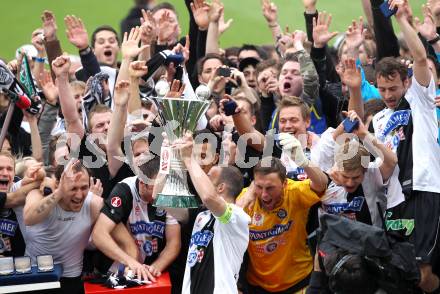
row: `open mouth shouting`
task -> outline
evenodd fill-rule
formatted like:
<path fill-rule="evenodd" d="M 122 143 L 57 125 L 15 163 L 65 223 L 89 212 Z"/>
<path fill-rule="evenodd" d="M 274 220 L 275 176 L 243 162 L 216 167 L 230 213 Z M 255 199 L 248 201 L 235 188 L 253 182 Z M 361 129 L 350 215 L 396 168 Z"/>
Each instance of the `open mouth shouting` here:
<path fill-rule="evenodd" d="M 112 57 L 113 53 L 112 50 L 108 49 L 104 51 L 104 55 L 107 57 Z"/>
<path fill-rule="evenodd" d="M 9 179 L 7 178 L 0 178 L 0 191 L 3 191 L 4 192 L 8 190 L 9 183 Z"/>

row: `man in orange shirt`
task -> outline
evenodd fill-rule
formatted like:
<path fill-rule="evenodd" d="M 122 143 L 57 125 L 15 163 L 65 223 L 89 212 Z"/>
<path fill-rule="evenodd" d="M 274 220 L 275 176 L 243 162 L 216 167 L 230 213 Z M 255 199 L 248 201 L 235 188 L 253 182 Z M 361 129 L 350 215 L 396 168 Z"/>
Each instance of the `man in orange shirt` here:
<path fill-rule="evenodd" d="M 250 294 L 276 293 L 280 294 L 303 293 L 308 284 L 313 265 L 312 257 L 306 243 L 307 236 L 306 227 L 308 212 L 310 207 L 318 202 L 326 189 L 328 182 L 328 178 L 319 168 L 310 166 L 310 162 L 304 154 L 299 141 L 290 134 L 280 134 L 283 150 L 290 151 L 292 160 L 302 167 L 309 176 L 308 180 L 298 182 L 286 178 L 286 169 L 279 159 L 270 157 L 262 159 L 254 169 L 254 180 L 249 189 L 244 189 L 237 203 L 251 216 L 249 245 L 248 249 L 249 257 L 249 268 L 247 274 Z"/>

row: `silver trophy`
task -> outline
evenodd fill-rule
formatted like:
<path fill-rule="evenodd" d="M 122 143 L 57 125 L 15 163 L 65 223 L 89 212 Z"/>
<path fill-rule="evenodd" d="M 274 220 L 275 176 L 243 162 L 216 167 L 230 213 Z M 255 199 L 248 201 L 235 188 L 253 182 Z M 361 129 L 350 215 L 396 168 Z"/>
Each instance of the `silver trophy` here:
<path fill-rule="evenodd" d="M 165 81 L 161 80 L 156 85 L 155 89 L 158 96 L 152 98 L 158 108 L 159 115 L 170 144 L 183 137 L 188 132 L 194 132 L 199 120 L 205 113 L 210 105 L 210 101 L 205 98 L 210 96 L 208 87 L 203 85 L 198 87 L 195 95 L 192 99 L 184 98 L 169 98 L 165 96 L 169 89 L 169 84 Z M 165 157 L 169 157 L 169 165 L 165 184 L 162 192 L 157 194 L 153 205 L 157 207 L 182 208 L 196 208 L 200 205 L 200 200 L 188 190 L 187 175 L 187 170 L 180 157 L 179 151 L 172 148 L 166 149 L 162 148 L 161 155 L 163 162 Z"/>

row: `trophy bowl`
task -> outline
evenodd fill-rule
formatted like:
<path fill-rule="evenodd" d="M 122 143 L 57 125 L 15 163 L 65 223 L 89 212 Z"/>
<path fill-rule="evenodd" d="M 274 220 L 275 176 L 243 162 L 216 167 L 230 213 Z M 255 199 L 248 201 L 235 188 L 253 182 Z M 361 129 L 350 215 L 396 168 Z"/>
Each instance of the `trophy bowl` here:
<path fill-rule="evenodd" d="M 211 101 L 198 99 L 175 98 L 161 97 L 152 97 L 158 108 L 159 114 L 164 130 L 167 135 L 170 145 L 177 140 L 183 137 L 187 131 L 194 132 L 200 119 L 208 109 Z M 178 151 L 171 148 L 162 147 L 161 154 L 161 172 L 163 168 L 162 162 L 168 161 L 165 183 L 162 192 L 158 193 L 153 205 L 157 207 L 174 208 L 196 208 L 200 205 L 200 200 L 188 190 L 187 174 L 187 170 L 181 159 Z"/>

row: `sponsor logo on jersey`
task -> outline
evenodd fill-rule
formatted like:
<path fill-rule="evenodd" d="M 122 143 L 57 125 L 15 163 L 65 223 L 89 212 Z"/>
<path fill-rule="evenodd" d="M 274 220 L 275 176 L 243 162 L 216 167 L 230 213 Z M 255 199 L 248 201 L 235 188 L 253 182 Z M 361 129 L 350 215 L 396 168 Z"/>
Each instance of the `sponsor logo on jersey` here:
<path fill-rule="evenodd" d="M 120 207 L 122 203 L 121 198 L 117 196 L 115 196 L 111 198 L 111 205 L 116 208 Z"/>
<path fill-rule="evenodd" d="M 211 241 L 214 235 L 213 232 L 212 232 L 208 230 L 203 230 L 205 231 L 201 231 L 197 232 L 191 236 L 190 246 L 194 245 L 199 246 L 207 247 Z"/>
<path fill-rule="evenodd" d="M 129 223 L 129 226 L 131 231 L 133 235 L 145 234 L 151 236 L 160 237 L 158 238 L 163 238 L 165 229 L 165 223 L 160 221 L 149 222 L 143 221 L 139 221 L 134 223 Z"/>
<path fill-rule="evenodd" d="M 388 212 L 387 214 L 385 223 L 387 231 L 397 231 L 406 230 L 405 234 L 406 236 L 410 236 L 411 235 L 413 231 L 415 226 L 414 219 L 388 219 L 392 216 L 392 212 Z"/>
<path fill-rule="evenodd" d="M 359 197 L 354 197 L 351 202 L 347 203 L 347 202 L 343 203 L 339 203 L 323 204 L 323 210 L 328 213 L 331 214 L 338 214 L 342 213 L 346 211 L 354 211 L 356 212 L 361 211 L 365 198 L 363 197 L 357 196 Z"/>
<path fill-rule="evenodd" d="M 16 230 L 18 226 L 18 222 L 10 220 L 4 219 L 0 219 L 0 234 L 3 234 L 11 237 L 15 235 Z"/>
<path fill-rule="evenodd" d="M 255 241 L 267 239 L 273 237 L 278 236 L 289 230 L 291 226 L 294 222 L 290 220 L 287 224 L 280 224 L 274 225 L 271 229 L 267 230 L 260 231 L 258 230 L 250 230 L 250 240 Z"/>
<path fill-rule="evenodd" d="M 411 112 L 410 110 L 399 110 L 401 111 L 396 111 L 391 115 L 382 131 L 379 134 L 381 138 L 384 138 L 389 134 L 396 128 L 403 125 L 408 125 Z"/>

